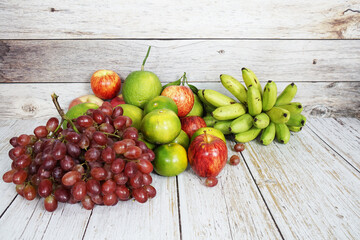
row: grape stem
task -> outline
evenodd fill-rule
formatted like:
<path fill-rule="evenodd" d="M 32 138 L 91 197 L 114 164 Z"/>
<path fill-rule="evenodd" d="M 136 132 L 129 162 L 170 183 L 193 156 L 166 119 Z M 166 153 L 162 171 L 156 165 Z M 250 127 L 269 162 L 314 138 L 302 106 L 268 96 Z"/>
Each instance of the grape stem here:
<path fill-rule="evenodd" d="M 147 59 L 149 55 L 151 49 L 151 45 L 150 47 L 149 45 L 147 53 L 144 59 L 141 67 L 141 71 L 144 71 L 144 67 Z"/>
<path fill-rule="evenodd" d="M 62 109 L 59 104 L 58 99 L 57 101 L 58 97 L 54 92 L 51 96 L 52 98 L 52 100 L 58 112 L 62 119 L 62 123 L 65 120 L 69 122 L 72 126 L 72 127 L 76 133 L 81 133 L 78 130 L 75 125 L 70 118 L 67 117 Z"/>
<path fill-rule="evenodd" d="M 118 137 L 116 138 L 121 138 L 121 137 L 115 134 L 108 133 L 106 132 L 102 132 L 106 135 L 109 136 Z"/>

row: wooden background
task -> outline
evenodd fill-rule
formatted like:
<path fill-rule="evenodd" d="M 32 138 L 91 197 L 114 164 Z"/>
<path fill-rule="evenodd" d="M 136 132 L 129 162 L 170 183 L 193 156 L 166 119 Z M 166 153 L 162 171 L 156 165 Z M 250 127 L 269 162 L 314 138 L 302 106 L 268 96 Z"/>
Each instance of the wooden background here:
<path fill-rule="evenodd" d="M 122 0 L 92 1 L 0 0 L 0 158 L 1 173 L 9 168 L 8 152 L 10 148 L 8 140 L 13 136 L 28 132 L 52 116 L 58 116 L 50 97 L 52 92 L 58 93 L 61 105 L 65 108 L 73 98 L 92 93 L 89 82 L 93 72 L 103 68 L 115 70 L 124 79 L 131 71 L 139 69 L 148 46 L 153 46 L 145 69 L 155 72 L 164 83 L 176 80 L 186 71 L 190 82 L 201 88 L 210 88 L 228 94 L 219 82 L 219 74 L 227 73 L 241 80 L 241 67 L 248 67 L 256 73 L 263 84 L 270 79 L 276 81 L 280 90 L 293 81 L 299 86 L 295 100 L 303 103 L 309 121 L 301 133 L 292 135 L 288 145 L 274 143 L 266 148 L 255 141 L 246 145 L 246 151 L 240 155 L 242 162 L 236 167 L 226 166 L 219 177 L 219 185 L 214 188 L 206 188 L 190 169 L 177 177 L 164 178 L 153 173 L 154 185 L 158 190 L 158 195 L 143 205 L 130 201 L 111 207 L 97 206 L 91 211 L 84 210 L 80 205 L 63 204 L 53 213 L 45 213 L 42 200 L 27 201 L 17 196 L 12 184 L 0 183 L 0 237 L 19 239 L 65 238 L 82 239 L 129 239 L 135 236 L 142 239 L 360 239 L 360 210 L 360 149 L 360 1 L 313 0 L 297 1 L 228 0 L 222 1 L 189 0 L 171 1 L 128 1 Z M 232 150 L 234 142 L 228 141 L 229 154 L 235 154 Z M 140 221 L 143 227 L 138 227 Z"/>

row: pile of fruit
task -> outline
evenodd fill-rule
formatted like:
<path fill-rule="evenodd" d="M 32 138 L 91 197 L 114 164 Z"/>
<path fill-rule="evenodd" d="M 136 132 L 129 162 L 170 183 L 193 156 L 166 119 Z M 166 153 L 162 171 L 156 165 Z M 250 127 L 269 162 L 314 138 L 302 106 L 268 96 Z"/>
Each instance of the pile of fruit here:
<path fill-rule="evenodd" d="M 180 175 L 190 165 L 195 174 L 206 179 L 205 186 L 214 187 L 218 181 L 217 177 L 227 163 L 234 166 L 240 163 L 239 155 L 234 155 L 228 158 L 225 134 L 235 134 L 236 144 L 233 149 L 238 152 L 244 151 L 244 143 L 253 140 L 262 132 L 260 140 L 264 145 L 270 144 L 276 136 L 280 142 L 287 143 L 290 136 L 289 130 L 299 132 L 307 119 L 301 114 L 302 106 L 298 103 L 291 103 L 296 91 L 296 86 L 292 83 L 278 97 L 275 83 L 269 80 L 263 91 L 254 73 L 247 69 L 243 68 L 243 77 L 247 88 L 231 76 L 224 74 L 220 76 L 222 84 L 239 100 L 237 101 L 212 89 L 198 90 L 195 86 L 188 84 L 186 73 L 178 80 L 163 86 L 155 73 L 143 69 L 150 50 L 150 46 L 140 71 L 131 72 L 124 81 L 123 87 L 120 78 L 113 70 L 98 70 L 91 76 L 91 87 L 94 95 L 86 95 L 72 100 L 65 115 L 59 104 L 57 94 L 52 94 L 52 100 L 62 120 L 51 117 L 45 125 L 36 127 L 33 134 L 24 134 L 10 139 L 10 143 L 13 147 L 9 152 L 9 156 L 12 161 L 10 170 L 3 175 L 3 181 L 16 184 L 16 192 L 28 200 L 32 200 L 38 195 L 44 199 L 44 206 L 47 211 L 55 211 L 59 202 L 68 203 L 80 202 L 85 209 L 91 209 L 97 204 L 114 205 L 121 201 L 132 199 L 142 203 L 156 196 L 156 189 L 151 185 L 153 169 L 157 174 L 168 177 Z"/>

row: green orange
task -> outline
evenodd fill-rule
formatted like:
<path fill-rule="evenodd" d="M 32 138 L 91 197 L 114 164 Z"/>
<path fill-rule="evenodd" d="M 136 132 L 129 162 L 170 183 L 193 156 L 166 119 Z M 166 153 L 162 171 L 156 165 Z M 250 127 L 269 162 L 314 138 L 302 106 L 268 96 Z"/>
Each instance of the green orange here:
<path fill-rule="evenodd" d="M 198 136 L 205 133 L 203 132 L 206 132 L 208 134 L 218 137 L 224 141 L 226 144 L 226 140 L 224 135 L 220 130 L 210 127 L 203 127 L 205 128 L 201 128 L 196 131 L 191 138 L 191 142 Z"/>
<path fill-rule="evenodd" d="M 190 140 L 187 134 L 182 130 L 181 130 L 179 134 L 172 142 L 177 143 L 181 145 L 186 149 L 188 148 L 190 141 Z"/>
<path fill-rule="evenodd" d="M 154 169 L 159 175 L 166 176 L 175 176 L 181 173 L 186 170 L 188 163 L 187 157 L 187 153 L 184 147 L 179 144 L 175 143 L 168 143 L 157 147 L 154 151 L 156 157 L 153 162 Z"/>
<path fill-rule="evenodd" d="M 144 114 L 142 109 L 136 106 L 129 104 L 122 104 L 118 106 L 121 106 L 123 110 L 123 115 L 126 116 L 130 117 L 132 120 L 132 126 L 138 129 L 140 128 L 141 122 L 144 115 Z"/>
<path fill-rule="evenodd" d="M 178 109 L 176 103 L 171 98 L 164 96 L 158 96 L 154 98 L 147 103 L 144 108 L 144 113 L 146 114 L 154 110 L 158 109 L 162 109 L 164 108 L 169 109 L 173 111 L 177 114 L 178 114 Z"/>
<path fill-rule="evenodd" d="M 140 129 L 144 136 L 146 140 L 156 144 L 163 144 L 172 142 L 179 134 L 181 130 L 181 125 L 180 120 L 175 112 L 171 110 L 167 109 L 157 109 L 159 110 L 154 110 L 147 114 L 145 116 L 142 120 Z"/>

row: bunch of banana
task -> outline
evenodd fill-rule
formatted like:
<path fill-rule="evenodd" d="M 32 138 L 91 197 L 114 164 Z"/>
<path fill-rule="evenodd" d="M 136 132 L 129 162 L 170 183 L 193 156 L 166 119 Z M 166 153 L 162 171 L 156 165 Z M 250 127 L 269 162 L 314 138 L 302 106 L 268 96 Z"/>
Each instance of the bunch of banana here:
<path fill-rule="evenodd" d="M 260 138 L 260 142 L 265 145 L 270 144 L 275 138 L 280 142 L 286 144 L 290 138 L 290 131 L 299 132 L 305 124 L 306 120 L 305 116 L 301 114 L 303 107 L 299 102 L 291 102 L 297 91 L 297 86 L 293 83 L 288 85 L 278 97 L 277 94 L 277 87 L 274 81 L 268 81 L 263 90 L 257 77 L 250 69 L 242 68 L 242 76 L 246 87 L 240 82 L 231 76 L 224 74 L 220 75 L 220 79 L 222 84 L 238 101 L 214 90 L 209 89 L 199 90 L 198 95 L 201 100 L 204 104 L 205 109 L 208 114 L 204 117 L 206 124 L 220 130 L 225 134 L 234 134 L 236 142 L 248 142 L 255 139 L 261 134 Z"/>

